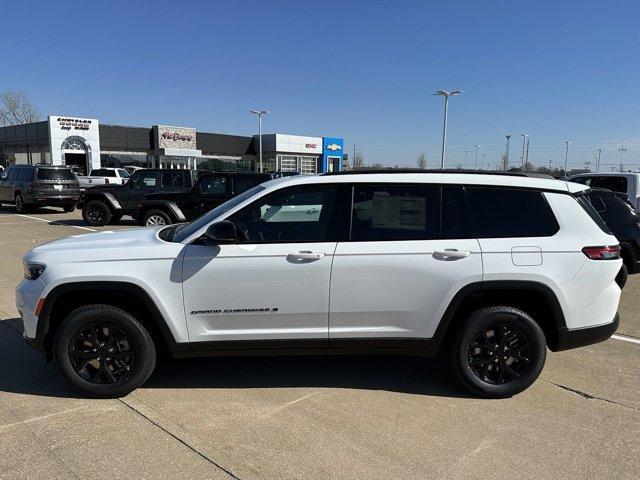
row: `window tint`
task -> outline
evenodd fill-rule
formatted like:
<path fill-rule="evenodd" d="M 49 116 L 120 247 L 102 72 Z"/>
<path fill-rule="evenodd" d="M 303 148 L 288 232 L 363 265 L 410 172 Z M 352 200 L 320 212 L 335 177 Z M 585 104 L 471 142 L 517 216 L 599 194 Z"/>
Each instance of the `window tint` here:
<path fill-rule="evenodd" d="M 265 181 L 265 179 L 261 177 L 256 178 L 244 176 L 240 176 L 235 178 L 235 193 L 241 193 L 248 190 L 261 183 Z"/>
<path fill-rule="evenodd" d="M 121 178 L 129 178 L 130 176 L 128 172 L 126 170 L 122 169 L 118 169 L 118 173 Z"/>
<path fill-rule="evenodd" d="M 148 188 L 150 189 L 155 188 L 157 181 L 155 172 L 139 172 L 129 180 L 130 185 L 140 188 Z"/>
<path fill-rule="evenodd" d="M 412 185 L 405 186 L 399 185 L 378 185 L 374 186 L 355 186 L 354 191 L 354 197 L 352 214 L 351 241 L 360 241 L 420 240 L 437 238 L 439 218 L 438 211 L 438 188 L 434 186 Z"/>
<path fill-rule="evenodd" d="M 587 198 L 590 202 L 593 207 L 599 214 L 605 212 L 606 208 L 605 204 L 603 200 L 600 196 L 592 195 L 588 195 Z"/>
<path fill-rule="evenodd" d="M 90 176 L 115 177 L 116 177 L 116 173 L 115 170 L 99 169 L 94 169 L 93 171 L 92 169 Z"/>
<path fill-rule="evenodd" d="M 201 194 L 210 195 L 226 195 L 228 191 L 228 180 L 227 176 L 218 176 L 210 175 L 201 177 L 201 180 L 199 186 L 199 190 Z"/>
<path fill-rule="evenodd" d="M 593 186 L 594 181 L 594 177 L 578 177 L 571 180 L 569 181 L 582 184 L 589 186 Z"/>
<path fill-rule="evenodd" d="M 184 175 L 180 172 L 174 172 L 168 171 L 170 172 L 161 172 L 161 180 L 163 188 L 185 188 L 185 180 Z"/>
<path fill-rule="evenodd" d="M 17 171 L 18 169 L 14 167 L 10 167 L 8 170 L 8 179 L 11 180 L 15 180 L 17 175 Z"/>
<path fill-rule="evenodd" d="M 449 239 L 454 239 L 467 238 L 465 218 L 464 195 L 462 188 L 453 186 L 442 186 L 441 215 L 441 229 L 440 238 Z"/>
<path fill-rule="evenodd" d="M 602 231 L 608 234 L 612 234 L 610 230 L 602 218 L 594 208 L 586 195 L 582 195 L 577 197 L 578 202 L 591 218 L 598 226 Z"/>
<path fill-rule="evenodd" d="M 75 180 L 76 176 L 75 175 L 70 168 L 37 168 L 37 180 Z"/>
<path fill-rule="evenodd" d="M 480 188 L 472 187 L 467 190 L 472 229 L 476 237 L 483 238 L 524 237 L 553 236 L 558 230 L 559 226 L 542 192 L 529 190 L 494 188 Z"/>
<path fill-rule="evenodd" d="M 602 176 L 597 178 L 596 185 L 598 188 L 602 188 L 618 192 L 627 193 L 627 178 L 622 176 Z"/>
<path fill-rule="evenodd" d="M 278 243 L 301 242 L 318 242 L 331 241 L 330 224 L 335 196 L 335 187 L 314 186 L 310 187 L 284 189 L 259 200 L 228 219 L 233 222 L 239 231 L 244 243 Z"/>
<path fill-rule="evenodd" d="M 22 168 L 18 170 L 18 174 L 17 178 L 18 180 L 27 181 L 31 181 L 33 178 L 33 170 L 30 168 Z"/>

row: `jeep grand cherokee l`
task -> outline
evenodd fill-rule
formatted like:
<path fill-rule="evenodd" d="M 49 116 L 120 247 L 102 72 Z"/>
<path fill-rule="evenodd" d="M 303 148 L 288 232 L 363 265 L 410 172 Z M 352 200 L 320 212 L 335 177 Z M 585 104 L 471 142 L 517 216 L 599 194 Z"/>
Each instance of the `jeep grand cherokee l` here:
<path fill-rule="evenodd" d="M 24 256 L 25 279 L 16 288 L 16 303 L 23 320 L 25 340 L 56 362 L 63 375 L 79 392 L 96 397 L 123 396 L 144 383 L 153 371 L 158 350 L 164 349 L 175 357 L 214 355 L 278 353 L 314 354 L 327 352 L 425 355 L 447 354 L 459 383 L 478 395 L 497 398 L 513 395 L 531 386 L 542 370 L 547 353 L 607 340 L 618 326 L 617 310 L 621 292 L 614 279 L 622 264 L 617 239 L 599 227 L 599 216 L 582 196 L 587 186 L 562 181 L 504 175 L 394 173 L 287 177 L 260 184 L 206 213 L 193 223 L 73 236 L 38 246 Z"/>

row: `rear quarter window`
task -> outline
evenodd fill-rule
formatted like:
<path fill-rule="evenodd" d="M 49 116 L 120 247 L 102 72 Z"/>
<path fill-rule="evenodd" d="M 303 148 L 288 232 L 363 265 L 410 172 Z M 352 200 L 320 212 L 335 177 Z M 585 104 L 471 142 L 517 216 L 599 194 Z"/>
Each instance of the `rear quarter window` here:
<path fill-rule="evenodd" d="M 534 237 L 552 236 L 560 229 L 557 221 L 547 201 L 542 192 L 533 190 L 483 187 L 467 187 L 467 194 L 472 232 L 476 238 Z"/>

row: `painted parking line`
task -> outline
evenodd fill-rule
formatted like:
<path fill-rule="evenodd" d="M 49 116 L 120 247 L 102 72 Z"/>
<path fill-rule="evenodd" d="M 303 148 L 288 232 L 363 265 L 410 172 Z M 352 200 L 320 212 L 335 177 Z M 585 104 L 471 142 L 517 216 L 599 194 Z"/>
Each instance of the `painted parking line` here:
<path fill-rule="evenodd" d="M 74 225 L 70 225 L 58 222 L 37 217 L 21 214 L 12 214 L 20 217 L 27 218 L 42 221 L 50 224 L 71 227 L 94 232 L 100 231 L 99 230 L 87 227 L 80 226 Z"/>
<path fill-rule="evenodd" d="M 640 345 L 640 339 L 635 338 L 617 334 L 615 334 L 610 337 L 616 340 L 624 341 Z"/>

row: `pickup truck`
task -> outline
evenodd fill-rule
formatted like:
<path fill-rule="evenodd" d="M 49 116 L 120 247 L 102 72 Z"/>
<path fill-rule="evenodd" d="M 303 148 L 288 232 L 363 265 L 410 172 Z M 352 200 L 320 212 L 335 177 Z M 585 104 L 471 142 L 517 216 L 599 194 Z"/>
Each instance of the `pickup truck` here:
<path fill-rule="evenodd" d="M 165 225 L 180 222 L 190 221 L 196 218 L 236 196 L 256 186 L 273 178 L 272 174 L 245 172 L 206 172 L 199 177 L 196 183 L 190 191 L 166 193 L 153 193 L 148 195 L 141 201 L 136 215 L 140 224 L 144 226 Z"/>
<path fill-rule="evenodd" d="M 121 168 L 102 168 L 98 169 L 95 169 L 91 171 L 89 176 L 77 176 L 80 186 L 81 191 L 98 185 L 113 184 L 123 184 L 127 182 L 130 176 L 128 172 Z"/>
<path fill-rule="evenodd" d="M 85 222 L 92 226 L 100 226 L 110 223 L 117 223 L 123 216 L 127 215 L 137 219 L 139 204 L 147 195 L 162 192 L 182 192 L 190 190 L 195 183 L 197 172 L 193 170 L 142 169 L 134 172 L 126 184 L 118 184 L 98 185 L 86 190 L 81 196 L 77 207 L 82 209 L 82 215 Z"/>

